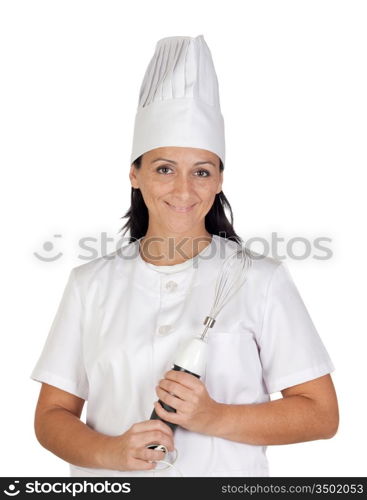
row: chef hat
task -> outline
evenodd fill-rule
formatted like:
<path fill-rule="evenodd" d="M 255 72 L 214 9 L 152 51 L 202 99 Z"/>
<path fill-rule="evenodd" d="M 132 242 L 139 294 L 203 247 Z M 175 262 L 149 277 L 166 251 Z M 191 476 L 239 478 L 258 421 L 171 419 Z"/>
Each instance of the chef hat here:
<path fill-rule="evenodd" d="M 217 154 L 224 164 L 225 154 L 224 122 L 220 107 L 218 82 L 214 66 L 209 48 L 202 34 L 194 38 L 187 36 L 177 36 L 161 38 L 156 44 L 155 52 L 148 66 L 140 89 L 138 106 L 135 119 L 131 163 L 142 154 L 158 147 L 178 146 L 205 149 Z"/>

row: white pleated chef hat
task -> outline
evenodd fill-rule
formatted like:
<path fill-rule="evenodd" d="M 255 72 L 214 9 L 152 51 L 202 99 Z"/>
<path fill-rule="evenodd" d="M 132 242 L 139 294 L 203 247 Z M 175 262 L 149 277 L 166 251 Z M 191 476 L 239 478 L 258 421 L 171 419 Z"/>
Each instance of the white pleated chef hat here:
<path fill-rule="evenodd" d="M 156 43 L 155 52 L 148 66 L 140 89 L 138 106 L 135 119 L 131 163 L 142 154 L 155 148 L 173 146 L 198 148 L 208 150 L 216 154 L 225 163 L 225 147 L 224 122 L 220 107 L 218 83 L 217 77 L 209 48 L 204 39 L 203 34 L 196 37 L 182 36 L 175 36 L 162 38 Z"/>

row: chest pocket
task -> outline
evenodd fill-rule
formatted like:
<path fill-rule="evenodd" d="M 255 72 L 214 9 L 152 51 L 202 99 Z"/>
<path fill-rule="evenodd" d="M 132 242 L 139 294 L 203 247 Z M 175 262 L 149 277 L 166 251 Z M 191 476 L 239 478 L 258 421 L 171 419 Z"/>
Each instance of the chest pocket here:
<path fill-rule="evenodd" d="M 256 400 L 262 387 L 262 371 L 257 344 L 251 331 L 243 329 L 239 331 L 225 331 L 209 332 L 208 337 L 208 344 L 207 359 L 205 375 L 202 379 L 206 386 L 210 396 L 218 402 L 229 404 L 251 403 Z"/>

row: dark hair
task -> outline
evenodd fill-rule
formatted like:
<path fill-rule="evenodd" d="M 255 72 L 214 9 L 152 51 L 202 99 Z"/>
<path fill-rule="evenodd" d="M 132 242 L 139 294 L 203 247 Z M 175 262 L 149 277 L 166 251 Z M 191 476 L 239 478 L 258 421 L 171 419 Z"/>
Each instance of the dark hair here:
<path fill-rule="evenodd" d="M 216 195 L 215 199 L 211 208 L 205 217 L 205 225 L 206 229 L 210 234 L 214 234 L 235 241 L 242 245 L 242 239 L 236 233 L 233 227 L 233 214 L 230 204 L 222 191 Z M 140 189 L 131 187 L 131 206 L 122 218 L 129 218 L 119 232 L 125 229 L 124 234 L 130 229 L 130 243 L 139 239 L 147 233 L 149 217 L 148 210 L 141 193 Z M 143 156 L 141 154 L 133 163 L 137 169 L 141 168 L 141 164 Z M 224 209 L 227 207 L 230 213 L 231 222 L 229 222 Z M 221 159 L 219 167 L 220 172 L 225 170 Z"/>

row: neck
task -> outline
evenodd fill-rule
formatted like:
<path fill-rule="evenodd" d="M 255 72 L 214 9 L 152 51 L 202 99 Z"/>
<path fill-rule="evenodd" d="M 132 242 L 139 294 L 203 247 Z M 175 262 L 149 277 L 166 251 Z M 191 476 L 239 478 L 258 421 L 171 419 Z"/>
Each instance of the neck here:
<path fill-rule="evenodd" d="M 173 265 L 178 264 L 194 257 L 203 250 L 211 243 L 212 235 L 207 232 L 199 236 L 166 236 L 147 234 L 140 240 L 140 256 L 147 262 L 158 266 Z"/>

